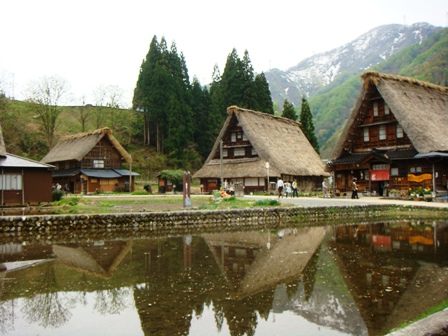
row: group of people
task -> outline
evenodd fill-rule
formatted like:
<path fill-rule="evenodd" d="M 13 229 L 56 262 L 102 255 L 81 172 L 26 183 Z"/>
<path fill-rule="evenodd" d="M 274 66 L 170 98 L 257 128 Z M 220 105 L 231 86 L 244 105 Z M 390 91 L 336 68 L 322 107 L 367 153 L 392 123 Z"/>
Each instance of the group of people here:
<path fill-rule="evenodd" d="M 278 198 L 291 196 L 292 197 L 298 197 L 298 184 L 296 179 L 291 183 L 287 181 L 285 183 L 280 177 L 277 181 Z M 351 183 L 352 194 L 351 199 L 359 199 L 358 193 L 357 180 L 356 178 L 353 178 L 352 185 Z M 326 179 L 324 179 L 322 183 L 322 191 L 323 197 L 331 197 Z"/>
<path fill-rule="evenodd" d="M 62 185 L 58 183 L 54 183 L 52 187 L 53 192 L 55 190 L 63 190 L 65 194 L 68 194 L 69 193 L 69 189 L 67 184 L 63 185 L 65 186 L 60 186 Z"/>
<path fill-rule="evenodd" d="M 292 183 L 288 181 L 284 182 L 280 177 L 277 182 L 278 198 L 286 196 L 286 199 L 288 196 L 293 197 L 298 197 L 298 184 L 296 178 Z"/>
<path fill-rule="evenodd" d="M 234 185 L 232 181 L 228 182 L 226 179 L 223 184 L 223 188 L 222 189 L 227 195 L 231 195 L 231 196 L 235 194 L 235 192 Z"/>

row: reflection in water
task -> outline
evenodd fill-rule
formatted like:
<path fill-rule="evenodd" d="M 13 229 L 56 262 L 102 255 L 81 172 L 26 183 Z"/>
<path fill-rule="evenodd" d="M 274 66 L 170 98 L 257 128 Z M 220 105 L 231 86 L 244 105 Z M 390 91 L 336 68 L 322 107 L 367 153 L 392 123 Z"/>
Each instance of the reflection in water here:
<path fill-rule="evenodd" d="M 101 329 L 109 335 L 129 334 L 154 335 L 190 334 L 194 330 L 205 335 L 257 335 L 272 334 L 274 330 L 283 335 L 295 335 L 299 329 L 308 335 L 379 335 L 420 314 L 422 310 L 447 299 L 448 228 L 447 222 L 402 222 L 350 226 L 293 228 L 278 231 L 209 233 L 197 236 L 75 242 L 48 242 L 40 245 L 6 242 L 0 245 L 0 331 L 8 335 L 45 334 L 45 329 L 55 329 L 60 334 L 88 334 Z"/>

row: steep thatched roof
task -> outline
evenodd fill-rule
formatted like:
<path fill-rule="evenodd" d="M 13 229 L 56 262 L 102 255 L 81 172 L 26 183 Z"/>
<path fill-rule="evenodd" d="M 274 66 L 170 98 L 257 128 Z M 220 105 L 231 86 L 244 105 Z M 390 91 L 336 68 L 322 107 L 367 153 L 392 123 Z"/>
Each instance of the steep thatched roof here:
<path fill-rule="evenodd" d="M 1 124 L 0 126 L 0 157 L 5 157 L 6 155 L 6 150 L 4 140 L 3 138 Z"/>
<path fill-rule="evenodd" d="M 230 233 L 208 234 L 202 235 L 210 249 L 214 257 L 230 288 L 231 296 L 240 299 L 273 288 L 278 284 L 292 279 L 296 279 L 303 271 L 311 258 L 323 240 L 325 231 L 325 227 L 314 227 L 310 228 L 298 228 L 294 232 L 286 230 L 287 232 L 281 237 L 274 235 L 268 237 L 265 233 L 261 234 L 247 233 Z M 257 251 L 254 260 L 249 263 L 250 258 L 247 259 L 244 277 L 234 277 L 223 265 L 223 256 L 217 252 L 222 251 L 222 246 L 231 247 L 238 247 L 244 249 L 253 249 Z M 267 245 L 268 241 L 270 245 L 268 249 Z"/>
<path fill-rule="evenodd" d="M 448 125 L 448 87 L 441 86 L 407 77 L 384 74 L 373 71 L 367 71 L 361 77 L 364 81 L 363 87 L 361 91 L 357 102 L 345 126 L 331 157 L 335 158 L 339 157 L 342 153 L 351 128 L 355 126 L 356 118 L 365 101 L 367 92 L 371 86 L 375 86 L 382 97 L 409 138 L 416 150 L 420 153 L 424 153 L 444 151 L 448 151 L 448 133 L 446 129 Z"/>
<path fill-rule="evenodd" d="M 270 176 L 290 175 L 297 176 L 327 176 L 328 174 L 325 170 L 325 165 L 305 136 L 300 128 L 300 124 L 292 120 L 260 112 L 240 108 L 232 105 L 228 110 L 228 116 L 215 143 L 211 152 L 204 165 L 193 177 L 198 178 L 215 178 L 220 176 L 220 160 L 212 159 L 219 149 L 220 141 L 224 136 L 232 117 L 235 116 L 245 135 L 257 153 L 258 158 L 238 159 L 229 159 L 223 160 L 223 175 L 227 178 L 250 177 L 266 177 L 266 161 L 270 166 L 269 172 Z"/>
<path fill-rule="evenodd" d="M 131 160 L 131 157 L 112 134 L 112 132 L 108 127 L 83 133 L 63 137 L 50 151 L 41 161 L 47 163 L 52 163 L 73 160 L 81 161 L 89 151 L 91 151 L 102 138 L 106 136 L 112 144 L 126 161 L 129 164 Z"/>

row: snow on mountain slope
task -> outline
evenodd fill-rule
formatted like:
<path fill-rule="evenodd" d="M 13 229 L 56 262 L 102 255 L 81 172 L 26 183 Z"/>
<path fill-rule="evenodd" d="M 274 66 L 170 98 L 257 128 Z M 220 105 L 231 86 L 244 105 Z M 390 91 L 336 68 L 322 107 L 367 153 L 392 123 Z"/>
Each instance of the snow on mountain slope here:
<path fill-rule="evenodd" d="M 281 109 L 285 98 L 296 105 L 300 104 L 302 96 L 310 97 L 319 89 L 333 82 L 338 75 L 346 71 L 361 72 L 383 61 L 405 47 L 421 42 L 442 28 L 435 27 L 427 23 L 416 23 L 411 26 L 395 24 L 380 26 L 371 30 L 345 45 L 323 53 L 317 54 L 304 60 L 285 71 L 277 69 L 268 70 L 265 74 L 270 86 L 271 93 L 274 101 Z"/>

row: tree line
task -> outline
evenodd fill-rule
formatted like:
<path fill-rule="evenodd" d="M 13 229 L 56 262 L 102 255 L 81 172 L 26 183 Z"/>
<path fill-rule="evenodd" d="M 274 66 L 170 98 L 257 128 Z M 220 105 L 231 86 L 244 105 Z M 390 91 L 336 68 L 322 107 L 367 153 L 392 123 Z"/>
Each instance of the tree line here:
<path fill-rule="evenodd" d="M 63 78 L 56 76 L 44 77 L 30 85 L 26 105 L 18 107 L 13 104 L 0 104 L 0 109 L 6 112 L 0 117 L 0 121 L 7 129 L 8 142 L 21 148 L 19 155 L 29 153 L 28 157 L 40 158 L 55 144 L 60 133 L 67 134 L 81 132 L 103 127 L 110 127 L 121 143 L 128 149 L 132 141 L 134 150 L 139 146 L 137 142 L 154 151 L 152 155 L 144 154 L 142 161 L 154 158 L 158 167 L 162 165 L 174 169 L 196 170 L 200 167 L 209 154 L 227 116 L 227 107 L 233 105 L 274 115 L 274 107 L 268 83 L 264 73 L 255 74 L 247 49 L 241 59 L 235 49 L 228 55 L 222 75 L 218 66 L 214 66 L 211 83 L 203 86 L 196 77 L 190 80 L 184 55 L 178 51 L 174 41 L 169 48 L 164 37 L 159 42 L 155 35 L 151 42 L 146 56 L 141 63 L 132 101 L 132 110 L 121 109 L 120 102 L 122 94 L 118 88 L 99 88 L 94 92 L 95 106 L 83 103 L 79 106 L 60 106 L 69 89 L 69 83 Z M 28 141 L 16 137 L 22 133 L 14 131 L 16 117 L 21 111 L 28 110 L 32 116 L 31 122 L 40 124 L 39 141 Z M 311 113 L 305 98 L 303 98 L 300 119 L 305 136 L 311 134 L 310 141 L 318 152 L 318 146 L 313 143 L 314 131 Z M 282 115 L 294 120 L 298 118 L 294 106 L 286 100 Z M 30 148 L 37 145 L 40 149 Z M 148 162 L 148 167 L 153 165 Z"/>
<path fill-rule="evenodd" d="M 154 146 L 158 152 L 167 155 L 170 163 L 175 168 L 185 167 L 186 162 L 195 162 L 200 165 L 208 155 L 210 151 L 226 117 L 228 106 L 237 105 L 243 108 L 251 109 L 273 114 L 274 110 L 268 83 L 263 73 L 255 75 L 247 50 L 241 60 L 234 48 L 228 56 L 222 76 L 216 64 L 213 70 L 212 82 L 207 86 L 203 86 L 195 76 L 190 84 L 187 66 L 183 54 L 179 53 L 174 42 L 169 49 L 166 40 L 162 36 L 160 43 L 155 35 L 150 44 L 149 50 L 141 65 L 140 70 L 133 97 L 133 109 L 144 114 L 144 144 L 148 146 Z"/>

